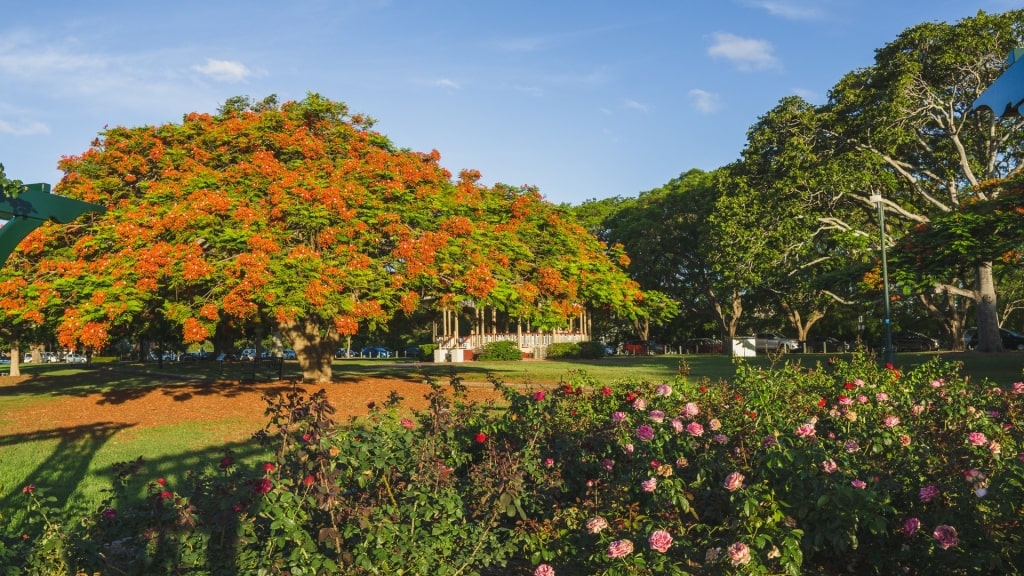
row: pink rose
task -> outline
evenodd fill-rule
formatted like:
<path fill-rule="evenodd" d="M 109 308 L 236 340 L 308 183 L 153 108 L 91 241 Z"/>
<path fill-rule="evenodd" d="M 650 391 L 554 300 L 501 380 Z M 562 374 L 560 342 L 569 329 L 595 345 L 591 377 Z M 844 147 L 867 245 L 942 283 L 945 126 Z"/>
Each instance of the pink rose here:
<path fill-rule="evenodd" d="M 983 446 L 987 443 L 987 439 L 984 433 L 978 432 L 972 432 L 968 434 L 968 442 L 975 446 Z"/>
<path fill-rule="evenodd" d="M 831 459 L 824 461 L 821 464 L 823 472 L 827 474 L 831 474 L 837 471 L 837 464 Z"/>
<path fill-rule="evenodd" d="M 608 524 L 604 518 L 600 516 L 596 516 L 589 519 L 586 524 L 587 531 L 592 534 L 597 534 L 601 532 L 607 528 Z"/>
<path fill-rule="evenodd" d="M 690 422 L 686 427 L 686 431 L 692 436 L 701 436 L 704 431 L 703 427 L 697 422 Z"/>
<path fill-rule="evenodd" d="M 815 428 L 814 424 L 810 423 L 805 423 L 798 427 L 795 432 L 796 436 L 801 437 L 809 437 L 815 435 Z"/>
<path fill-rule="evenodd" d="M 534 572 L 534 576 L 555 576 L 555 570 L 550 565 L 546 564 L 541 564 L 536 567 Z"/>
<path fill-rule="evenodd" d="M 613 559 L 623 557 L 633 552 L 633 543 L 627 539 L 622 539 L 611 542 L 608 547 L 607 554 L 608 558 Z"/>
<path fill-rule="evenodd" d="M 739 566 L 744 565 L 750 561 L 751 557 L 749 549 L 743 542 L 736 542 L 728 547 L 727 552 L 730 558 L 731 563 L 735 566 Z"/>
<path fill-rule="evenodd" d="M 904 522 L 903 526 L 903 530 L 904 536 L 909 538 L 915 534 L 920 528 L 920 520 L 915 517 L 910 517 Z"/>
<path fill-rule="evenodd" d="M 946 549 L 954 547 L 958 544 L 958 539 L 956 530 L 954 527 L 946 525 L 941 525 L 936 527 L 933 533 L 934 538 L 938 541 L 941 548 Z"/>
<path fill-rule="evenodd" d="M 730 492 L 734 492 L 739 489 L 742 488 L 745 477 L 743 474 L 734 471 L 727 476 L 724 482 L 724 488 Z"/>
<path fill-rule="evenodd" d="M 637 428 L 635 432 L 638 439 L 642 441 L 649 441 L 653 439 L 655 434 L 654 430 L 651 426 L 644 424 Z"/>
<path fill-rule="evenodd" d="M 644 492 L 652 493 L 656 490 L 657 484 L 657 479 L 652 477 L 645 481 L 641 482 L 641 487 Z"/>
<path fill-rule="evenodd" d="M 922 503 L 929 503 L 940 495 L 940 491 L 937 486 L 933 485 L 929 485 L 921 488 L 919 492 L 919 498 Z"/>
<path fill-rule="evenodd" d="M 648 541 L 650 548 L 661 553 L 666 553 L 673 541 L 672 536 L 667 531 L 661 530 L 657 530 L 649 536 Z"/>

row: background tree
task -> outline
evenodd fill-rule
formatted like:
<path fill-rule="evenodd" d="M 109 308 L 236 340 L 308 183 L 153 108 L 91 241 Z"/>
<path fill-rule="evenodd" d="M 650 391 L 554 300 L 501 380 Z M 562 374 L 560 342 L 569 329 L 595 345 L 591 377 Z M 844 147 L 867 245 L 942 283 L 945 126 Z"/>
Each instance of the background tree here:
<path fill-rule="evenodd" d="M 896 177 L 900 186 L 887 191 L 883 199 L 888 221 L 908 227 L 957 209 L 964 189 L 987 179 L 1003 177 L 1018 170 L 1022 142 L 1020 118 L 997 119 L 970 113 L 971 103 L 1001 74 L 1006 53 L 1020 45 L 1024 11 L 1013 11 L 993 16 L 982 12 L 953 24 L 927 23 L 912 27 L 876 53 L 875 65 L 849 73 L 833 88 L 827 108 L 834 121 L 829 145 L 868 153 L 885 167 L 886 172 Z M 997 327 L 996 290 L 991 262 L 978 262 L 971 275 L 950 274 L 928 290 L 916 294 L 932 313 L 940 316 L 950 339 L 958 340 L 967 303 L 974 303 L 980 338 L 979 350 L 1001 350 Z M 870 195 L 875 190 L 847 194 L 846 201 L 871 207 Z"/>

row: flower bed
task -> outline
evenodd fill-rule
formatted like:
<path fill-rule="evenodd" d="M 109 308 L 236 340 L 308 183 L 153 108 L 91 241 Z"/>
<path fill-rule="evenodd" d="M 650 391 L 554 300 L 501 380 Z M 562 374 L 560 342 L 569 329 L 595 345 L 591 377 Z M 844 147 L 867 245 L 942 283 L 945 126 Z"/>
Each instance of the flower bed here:
<path fill-rule="evenodd" d="M 466 400 L 458 377 L 446 387 L 433 382 L 428 407 L 411 415 L 389 402 L 351 425 L 337 426 L 324 393 L 282 395 L 268 408 L 269 424 L 256 436 L 276 450 L 276 459 L 255 470 L 240 470 L 230 455 L 193 475 L 188 486 L 169 486 L 159 478 L 140 478 L 141 461 L 119 467 L 119 485 L 147 482 L 149 498 L 133 503 L 117 492 L 91 517 L 62 522 L 49 515 L 42 495 L 26 486 L 26 500 L 36 513 L 20 534 L 7 534 L 0 544 L 0 563 L 40 573 L 213 574 L 335 574 L 339 573 L 484 574 L 918 574 L 1019 573 L 1024 570 L 1024 533 L 1020 528 L 1024 486 L 1020 423 L 1024 383 L 975 383 L 959 374 L 957 365 L 932 362 L 904 375 L 860 355 L 806 371 L 789 365 L 762 371 L 740 364 L 734 381 L 596 382 L 581 371 L 567 374 L 561 387 L 522 393 L 498 384 L 510 406 L 500 411 Z"/>

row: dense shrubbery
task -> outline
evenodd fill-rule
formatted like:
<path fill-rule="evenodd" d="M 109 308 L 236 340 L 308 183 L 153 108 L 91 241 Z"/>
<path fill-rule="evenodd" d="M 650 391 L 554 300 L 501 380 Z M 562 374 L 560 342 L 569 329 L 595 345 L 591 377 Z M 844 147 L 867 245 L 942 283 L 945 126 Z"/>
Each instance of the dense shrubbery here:
<path fill-rule="evenodd" d="M 90 518 L 60 523 L 47 513 L 39 494 L 26 489 L 34 520 L 13 530 L 0 545 L 0 559 L 26 573 L 195 574 L 477 573 L 486 574 L 1003 574 L 1024 572 L 1024 533 L 1020 528 L 1024 483 L 1020 422 L 1024 405 L 1024 382 L 1001 387 L 966 380 L 953 365 L 932 362 L 904 375 L 860 357 L 804 371 L 790 366 L 761 371 L 740 363 L 734 382 L 595 382 L 583 372 L 568 373 L 561 387 L 520 393 L 504 387 L 507 411 L 463 402 L 461 382 L 453 376 L 450 393 L 432 382 L 429 409 L 415 414 L 400 411 L 398 397 L 347 427 L 336 427 L 322 393 L 309 398 L 293 393 L 274 401 L 260 439 L 276 449 L 276 458 L 255 471 L 240 470 L 229 456 L 208 470 L 191 475 L 189 486 L 168 486 L 160 479 L 147 479 L 150 497 L 141 505 L 129 505 L 119 490 L 138 478 L 141 462 L 120 467 L 118 491 Z"/>
<path fill-rule="evenodd" d="M 480 354 L 476 355 L 476 359 L 482 361 L 522 360 L 522 352 L 516 342 L 510 341 L 498 341 L 487 343 Z"/>
<path fill-rule="evenodd" d="M 605 357 L 605 351 L 603 343 L 593 341 L 586 341 L 577 343 L 570 342 L 560 343 L 554 343 L 548 346 L 546 353 L 546 357 L 550 359 L 595 359 Z"/>

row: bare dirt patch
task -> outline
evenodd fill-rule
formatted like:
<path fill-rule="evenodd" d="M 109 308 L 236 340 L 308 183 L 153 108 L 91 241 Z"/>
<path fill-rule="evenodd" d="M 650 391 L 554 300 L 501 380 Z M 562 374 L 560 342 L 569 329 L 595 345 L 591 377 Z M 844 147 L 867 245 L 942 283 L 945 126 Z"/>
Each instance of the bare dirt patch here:
<path fill-rule="evenodd" d="M 335 420 L 339 423 L 346 423 L 350 418 L 367 414 L 371 403 L 382 407 L 393 391 L 403 398 L 401 406 L 410 410 L 427 408 L 424 396 L 431 391 L 429 384 L 396 378 L 364 378 L 356 382 L 321 384 L 294 384 L 287 382 L 253 383 L 195 381 L 173 382 L 154 386 L 92 394 L 61 396 L 27 404 L 23 407 L 8 409 L 0 426 L 0 432 L 29 434 L 52 429 L 74 430 L 102 424 L 109 426 L 131 426 L 135 429 L 191 422 L 196 423 L 235 420 L 248 432 L 261 428 L 266 422 L 266 396 L 275 396 L 297 388 L 308 395 L 323 389 L 336 410 Z M 468 399 L 474 401 L 501 400 L 500 394 L 488 383 L 471 383 L 466 385 Z M 0 388 L 17 386 L 19 380 L 13 377 L 0 378 Z"/>

